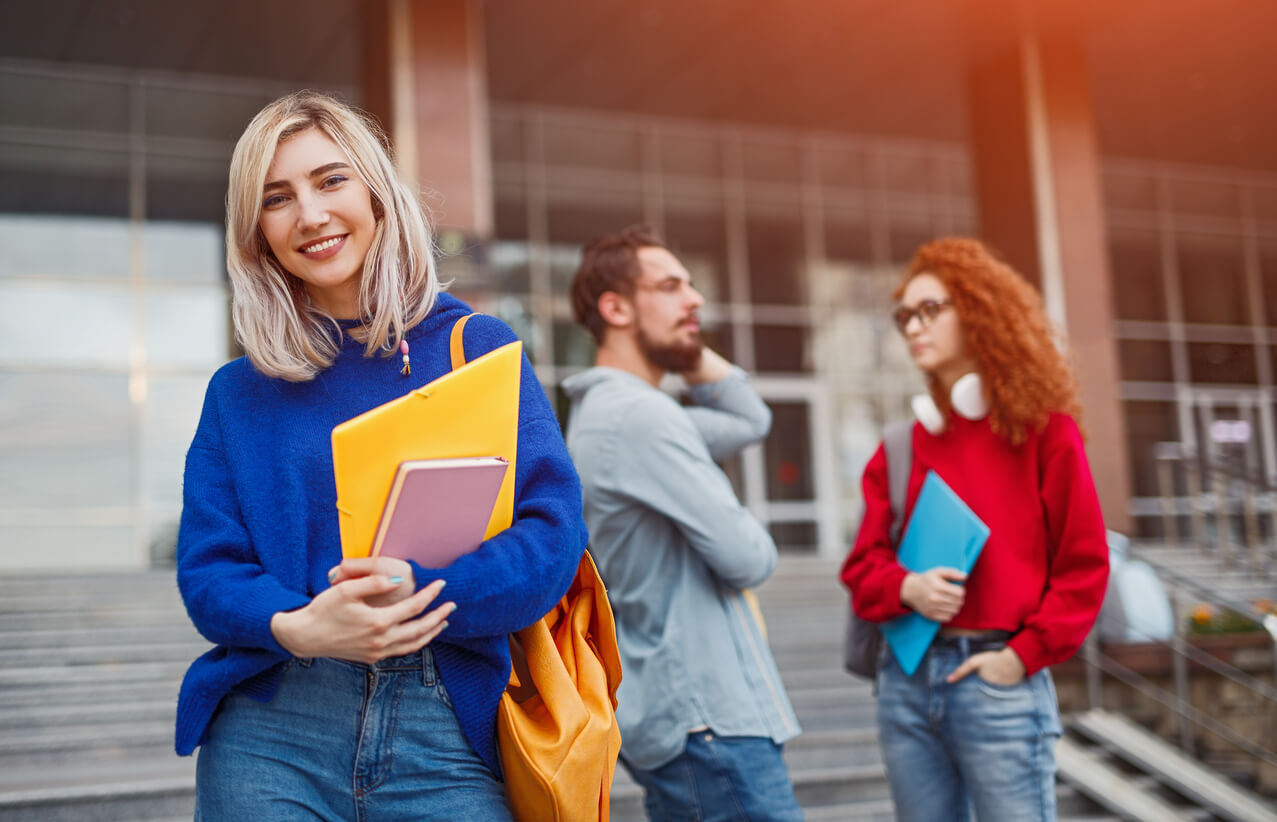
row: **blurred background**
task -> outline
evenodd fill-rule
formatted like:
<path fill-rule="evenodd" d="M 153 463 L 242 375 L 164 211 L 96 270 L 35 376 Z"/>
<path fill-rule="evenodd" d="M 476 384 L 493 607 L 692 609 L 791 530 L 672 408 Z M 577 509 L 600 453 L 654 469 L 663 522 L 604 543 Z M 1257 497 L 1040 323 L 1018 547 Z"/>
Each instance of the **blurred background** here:
<path fill-rule="evenodd" d="M 838 664 L 847 600 L 836 573 L 860 518 L 859 477 L 886 421 L 904 418 L 920 383 L 888 315 L 901 268 L 921 242 L 952 233 L 981 236 L 1036 285 L 1078 368 L 1091 463 L 1110 529 L 1113 568 L 1105 610 L 1083 653 L 1053 669 L 1066 729 L 1056 748 L 1061 820 L 1277 820 L 1277 392 L 1277 4 L 1270 0 L 810 0 L 783 4 L 761 0 L 0 0 L 0 820 L 189 820 L 193 804 L 193 760 L 172 754 L 173 708 L 181 673 L 208 646 L 185 618 L 172 571 L 183 464 L 210 374 L 239 351 L 230 326 L 223 223 L 227 168 L 235 140 L 262 105 L 299 87 L 330 91 L 376 116 L 432 211 L 453 292 L 515 327 L 561 416 L 560 380 L 592 363 L 592 343 L 571 320 L 567 289 L 586 240 L 641 220 L 665 235 L 709 300 L 702 317 L 709 343 L 747 369 L 775 414 L 771 437 L 725 466 L 739 494 L 782 546 L 776 575 L 759 590 L 779 666 L 805 732 L 784 753 L 809 822 L 892 819 L 869 683 L 848 678 Z M 611 795 L 615 822 L 642 819 L 640 789 L 619 773 Z"/>
<path fill-rule="evenodd" d="M 330 91 L 378 116 L 434 211 L 455 293 L 508 320 L 525 339 L 548 393 L 565 409 L 556 383 L 592 360 L 591 343 L 571 321 L 566 293 L 583 241 L 640 220 L 666 235 L 705 292 L 710 343 L 752 372 L 776 415 L 771 439 L 727 467 L 740 494 L 787 550 L 840 557 L 859 519 L 859 475 L 884 420 L 903 416 L 918 384 L 887 314 L 899 268 L 923 240 L 952 232 L 983 236 L 1038 285 L 1078 361 L 1094 468 L 1111 528 L 1155 538 L 1166 528 L 1151 448 L 1160 441 L 1232 453 L 1265 478 L 1275 476 L 1273 362 L 1277 333 L 1277 48 L 1277 4 L 1255 0 L 1034 3 L 1014 0 L 848 0 L 786 4 L 740 0 L 537 0 L 291 0 L 170 3 L 159 0 L 5 2 L 0 55 L 0 568 L 140 568 L 172 558 L 183 459 L 211 371 L 238 352 L 229 326 L 222 223 L 228 156 L 247 120 L 267 101 L 302 86 Z"/>

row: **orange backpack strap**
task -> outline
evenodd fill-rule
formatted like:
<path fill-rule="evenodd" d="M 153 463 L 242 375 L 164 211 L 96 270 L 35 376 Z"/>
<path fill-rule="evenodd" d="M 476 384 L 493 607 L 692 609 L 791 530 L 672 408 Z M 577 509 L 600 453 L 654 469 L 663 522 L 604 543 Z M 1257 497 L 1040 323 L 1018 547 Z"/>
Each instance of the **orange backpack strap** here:
<path fill-rule="evenodd" d="M 471 313 L 457 320 L 452 329 L 450 339 L 451 367 L 455 370 L 466 363 L 463 338 L 463 331 L 466 324 L 475 314 Z"/>

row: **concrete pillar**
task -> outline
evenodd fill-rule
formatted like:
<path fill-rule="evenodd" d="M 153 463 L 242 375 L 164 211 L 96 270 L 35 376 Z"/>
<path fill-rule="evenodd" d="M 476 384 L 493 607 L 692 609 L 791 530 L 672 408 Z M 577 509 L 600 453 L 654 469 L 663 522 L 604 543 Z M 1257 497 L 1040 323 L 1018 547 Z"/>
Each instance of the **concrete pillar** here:
<path fill-rule="evenodd" d="M 968 78 L 973 175 L 982 237 L 1041 289 L 1048 313 L 1071 347 L 1081 391 L 1089 456 L 1106 521 L 1110 528 L 1130 532 L 1130 468 L 1127 462 L 1127 439 L 1119 392 L 1119 366 L 1101 187 L 1101 168 L 1085 57 L 1080 41 L 1070 36 L 1039 37 L 1031 31 L 1015 35 L 971 63 Z"/>
<path fill-rule="evenodd" d="M 437 228 L 459 230 L 476 239 L 490 238 L 493 228 L 493 196 L 482 16 L 479 0 L 370 0 L 362 4 L 364 29 L 363 87 L 365 108 L 379 118 L 393 141 L 401 171 L 420 183 Z"/>

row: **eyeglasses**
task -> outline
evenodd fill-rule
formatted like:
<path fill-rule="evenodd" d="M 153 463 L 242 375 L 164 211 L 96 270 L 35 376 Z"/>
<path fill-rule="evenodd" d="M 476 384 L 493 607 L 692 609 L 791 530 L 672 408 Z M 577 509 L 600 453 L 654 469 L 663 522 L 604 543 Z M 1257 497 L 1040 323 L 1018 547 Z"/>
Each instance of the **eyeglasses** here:
<path fill-rule="evenodd" d="M 930 326 L 944 309 L 953 305 L 949 299 L 941 300 L 925 299 L 915 307 L 900 306 L 893 312 L 892 316 L 898 330 L 903 334 L 914 317 L 918 318 L 923 328 Z"/>

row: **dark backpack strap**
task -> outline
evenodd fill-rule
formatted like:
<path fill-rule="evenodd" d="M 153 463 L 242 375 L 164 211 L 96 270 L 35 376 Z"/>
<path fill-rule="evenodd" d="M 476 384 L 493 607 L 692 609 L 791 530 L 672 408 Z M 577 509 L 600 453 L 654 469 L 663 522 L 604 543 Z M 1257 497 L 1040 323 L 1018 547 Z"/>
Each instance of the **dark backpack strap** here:
<path fill-rule="evenodd" d="M 893 548 L 898 545 L 903 526 L 909 480 L 912 472 L 913 453 L 912 448 L 913 421 L 902 421 L 889 424 L 884 428 L 883 442 L 886 454 L 890 504 L 892 513 L 892 522 L 890 528 L 890 540 Z"/>

